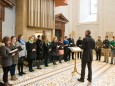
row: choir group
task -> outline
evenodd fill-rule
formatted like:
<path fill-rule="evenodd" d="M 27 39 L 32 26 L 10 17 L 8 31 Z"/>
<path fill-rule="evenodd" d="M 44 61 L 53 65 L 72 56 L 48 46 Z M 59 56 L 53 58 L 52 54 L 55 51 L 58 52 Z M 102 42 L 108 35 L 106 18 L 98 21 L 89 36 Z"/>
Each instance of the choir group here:
<path fill-rule="evenodd" d="M 70 60 L 71 54 L 72 54 L 72 58 L 74 61 L 74 53 L 72 53 L 71 52 L 68 47 L 73 47 L 77 45 L 78 47 L 82 47 L 82 40 L 80 36 L 75 45 L 74 40 L 71 35 L 70 33 L 69 38 L 66 36 L 65 36 L 63 41 L 63 38 L 57 39 L 56 35 L 51 42 L 49 41 L 47 36 L 46 35 L 44 31 L 42 36 L 38 35 L 36 41 L 34 36 L 33 35 L 29 37 L 28 42 L 25 42 L 23 39 L 23 35 L 21 34 L 18 35 L 18 38 L 14 36 L 10 37 L 6 36 L 3 38 L 2 43 L 4 43 L 4 44 L 0 46 L 0 62 L 2 67 L 3 73 L 3 77 L 4 85 L 7 86 L 12 86 L 12 85 L 8 83 L 8 72 L 10 71 L 11 76 L 11 80 L 16 80 L 18 79 L 15 74 L 16 66 L 17 64 L 18 71 L 18 75 L 20 76 L 24 76 L 22 75 L 27 74 L 23 71 L 23 67 L 25 59 L 27 59 L 28 63 L 29 71 L 31 72 L 35 71 L 33 69 L 33 63 L 36 62 L 37 69 L 42 69 L 40 65 L 41 65 L 42 62 L 45 66 L 45 67 L 49 67 L 48 66 L 49 61 L 53 63 L 53 65 L 57 65 L 56 60 L 58 60 L 60 64 L 61 62 L 62 64 L 62 59 L 66 62 Z M 108 40 L 108 36 L 105 36 L 105 40 L 103 41 L 101 41 L 101 37 L 99 36 L 98 35 L 98 39 L 96 42 L 96 48 L 95 46 L 96 55 L 97 59 L 95 59 L 101 61 L 101 52 L 103 48 L 104 60 L 104 62 L 109 62 L 109 52 L 111 48 L 111 64 L 115 63 L 115 57 L 114 59 L 115 53 L 115 38 L 114 36 L 112 41 L 110 41 Z M 82 52 L 81 52 L 79 53 L 78 54 L 78 58 L 82 59 Z"/>

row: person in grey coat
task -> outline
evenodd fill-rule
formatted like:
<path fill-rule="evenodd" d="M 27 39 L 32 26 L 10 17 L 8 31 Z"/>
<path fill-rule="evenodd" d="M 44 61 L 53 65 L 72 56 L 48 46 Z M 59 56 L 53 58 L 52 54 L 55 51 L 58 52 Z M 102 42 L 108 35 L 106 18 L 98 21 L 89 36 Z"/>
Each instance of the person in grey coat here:
<path fill-rule="evenodd" d="M 17 44 L 17 47 L 21 46 L 20 47 L 23 49 L 20 51 L 19 52 L 18 64 L 18 68 L 19 76 L 22 76 L 23 74 L 27 74 L 23 72 L 23 66 L 24 58 L 25 58 L 27 54 L 26 47 L 26 43 L 23 39 L 23 35 L 21 34 L 18 35 L 18 40 L 16 44 Z"/>
<path fill-rule="evenodd" d="M 83 54 L 81 59 L 82 63 L 81 61 L 82 65 L 81 72 L 81 78 L 77 80 L 79 81 L 82 82 L 84 82 L 85 72 L 85 68 L 87 64 L 88 68 L 88 78 L 87 79 L 90 83 L 92 79 L 92 66 L 93 54 L 93 50 L 95 47 L 95 43 L 94 39 L 90 36 L 91 32 L 90 30 L 86 30 L 85 34 L 85 38 L 83 38 L 82 47 L 81 47 L 83 50 Z"/>
<path fill-rule="evenodd" d="M 15 74 L 16 68 L 15 70 L 17 63 L 18 65 L 18 59 L 19 55 L 18 52 L 19 51 L 15 52 L 15 55 L 10 57 L 12 57 L 12 64 L 10 69 L 11 79 L 12 80 L 17 80 L 18 79 Z M 11 39 L 10 49 L 12 50 L 17 49 L 16 44 L 17 40 L 15 36 L 12 36 Z"/>
<path fill-rule="evenodd" d="M 10 51 L 11 51 L 9 47 L 10 47 L 10 42 L 11 44 L 10 37 L 6 36 L 5 36 L 2 41 L 5 45 L 6 46 L 1 46 L 0 49 L 1 63 L 2 68 L 3 72 L 3 77 L 4 85 L 7 86 L 11 86 L 13 85 L 9 84 L 8 79 L 8 73 L 10 70 L 10 68 L 12 64 L 12 60 L 11 56 L 14 56 L 16 54 L 14 53 L 10 53 Z"/>

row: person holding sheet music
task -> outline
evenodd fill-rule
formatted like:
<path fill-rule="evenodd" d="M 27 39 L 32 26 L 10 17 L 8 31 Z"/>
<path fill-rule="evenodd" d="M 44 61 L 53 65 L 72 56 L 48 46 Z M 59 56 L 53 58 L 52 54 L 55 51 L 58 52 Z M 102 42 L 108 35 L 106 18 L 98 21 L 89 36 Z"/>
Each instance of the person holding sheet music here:
<path fill-rule="evenodd" d="M 69 61 L 68 60 L 69 51 L 68 47 L 69 45 L 69 41 L 67 40 L 67 36 L 65 36 L 64 40 L 63 44 L 64 42 L 64 57 L 63 57 L 65 62 Z"/>
<path fill-rule="evenodd" d="M 36 56 L 37 58 L 36 49 L 36 44 L 34 42 L 34 38 L 35 37 L 31 36 L 26 44 L 27 54 L 28 61 L 29 71 L 31 72 L 35 71 L 33 69 L 33 60 L 35 60 Z"/>
<path fill-rule="evenodd" d="M 10 56 L 12 57 L 12 64 L 10 70 L 11 76 L 11 80 L 17 80 L 18 79 L 15 74 L 15 72 L 16 68 L 15 70 L 17 63 L 18 65 L 18 58 L 19 56 L 18 51 L 17 51 L 14 56 Z M 17 48 L 16 43 L 17 41 L 15 36 L 12 36 L 11 39 L 10 49 L 13 50 L 15 50 Z"/>
<path fill-rule="evenodd" d="M 6 36 L 5 36 L 2 41 L 5 45 L 5 46 L 0 47 L 0 53 L 1 55 L 0 56 L 2 57 L 1 61 L 2 59 L 1 63 L 3 72 L 3 77 L 4 85 L 7 86 L 11 86 L 13 85 L 9 84 L 8 79 L 8 73 L 10 70 L 11 64 L 12 66 L 12 57 L 10 56 L 15 56 L 15 53 L 10 53 L 11 49 L 10 51 L 10 44 L 11 42 L 10 37 Z"/>
<path fill-rule="evenodd" d="M 18 68 L 19 76 L 22 76 L 23 74 L 27 74 L 23 72 L 23 66 L 24 58 L 25 58 L 27 54 L 26 47 L 26 43 L 23 39 L 23 35 L 21 34 L 19 34 L 18 37 L 17 46 L 19 46 L 24 50 L 20 51 L 19 50 L 19 55 L 18 64 Z"/>
<path fill-rule="evenodd" d="M 72 47 L 76 46 L 75 45 L 74 40 L 71 35 L 70 33 L 68 40 L 69 42 L 69 46 Z M 72 53 L 72 58 L 74 61 L 74 52 L 70 52 L 72 51 L 70 49 L 69 51 L 69 59 L 68 59 L 69 61 L 71 56 L 70 55 Z"/>

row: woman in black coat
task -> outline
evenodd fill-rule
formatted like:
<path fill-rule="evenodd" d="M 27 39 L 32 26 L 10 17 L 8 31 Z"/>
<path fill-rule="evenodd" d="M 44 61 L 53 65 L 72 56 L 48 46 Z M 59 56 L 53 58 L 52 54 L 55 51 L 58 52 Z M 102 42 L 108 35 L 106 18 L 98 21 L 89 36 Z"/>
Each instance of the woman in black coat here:
<path fill-rule="evenodd" d="M 37 56 L 36 53 L 36 44 L 32 41 L 34 41 L 34 37 L 30 37 L 29 40 L 26 45 L 27 52 L 27 56 L 28 60 L 29 71 L 32 72 L 34 71 L 32 67 L 33 63 L 33 61 L 36 57 Z"/>
<path fill-rule="evenodd" d="M 46 67 L 48 67 L 48 62 L 49 50 L 49 46 L 48 41 L 46 36 L 43 41 L 43 48 L 44 52 L 43 50 L 43 55 L 45 66 Z"/>
<path fill-rule="evenodd" d="M 41 39 L 41 36 L 39 35 L 37 36 L 38 38 L 36 42 L 37 48 L 37 60 L 36 58 L 37 62 L 37 69 L 41 69 L 40 65 L 41 63 L 42 58 L 43 60 L 43 43 Z"/>
<path fill-rule="evenodd" d="M 53 41 L 51 43 L 51 47 L 52 59 L 54 65 L 57 65 L 55 61 L 55 60 L 57 56 L 58 50 L 58 44 L 56 35 L 53 39 Z"/>

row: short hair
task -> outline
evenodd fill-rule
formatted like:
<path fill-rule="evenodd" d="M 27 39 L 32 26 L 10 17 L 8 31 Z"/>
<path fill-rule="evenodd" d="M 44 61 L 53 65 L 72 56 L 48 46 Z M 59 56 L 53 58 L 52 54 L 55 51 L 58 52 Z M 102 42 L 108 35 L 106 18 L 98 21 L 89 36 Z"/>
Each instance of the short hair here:
<path fill-rule="evenodd" d="M 104 36 L 107 38 L 108 38 L 108 36 Z"/>
<path fill-rule="evenodd" d="M 80 36 L 79 38 L 81 38 Z"/>
<path fill-rule="evenodd" d="M 40 35 L 36 36 L 39 38 L 40 38 Z"/>
<path fill-rule="evenodd" d="M 66 38 L 67 38 L 67 36 L 63 37 Z"/>
<path fill-rule="evenodd" d="M 86 30 L 88 36 L 89 34 L 90 36 L 91 32 L 90 30 Z"/>

